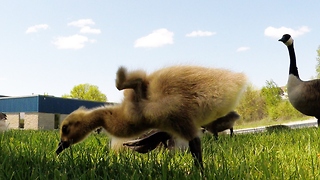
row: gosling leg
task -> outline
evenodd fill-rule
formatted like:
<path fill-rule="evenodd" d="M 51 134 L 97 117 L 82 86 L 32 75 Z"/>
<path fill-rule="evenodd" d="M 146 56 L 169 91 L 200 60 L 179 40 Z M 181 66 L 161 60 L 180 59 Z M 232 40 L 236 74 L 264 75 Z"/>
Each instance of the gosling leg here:
<path fill-rule="evenodd" d="M 194 162 L 196 166 L 201 168 L 202 170 L 203 168 L 202 154 L 201 147 L 201 142 L 199 137 L 197 137 L 195 138 L 190 141 L 189 140 L 189 145 L 190 151 L 194 159 Z"/>
<path fill-rule="evenodd" d="M 218 132 L 213 132 L 215 139 L 216 140 L 218 140 Z"/>
<path fill-rule="evenodd" d="M 165 144 L 166 146 L 166 141 L 172 138 L 168 133 L 164 132 L 156 132 L 144 138 L 143 138 L 123 143 L 124 146 L 126 146 L 131 149 L 140 153 L 145 153 L 149 152 L 153 150 L 161 143 Z"/>
<path fill-rule="evenodd" d="M 234 133 L 233 132 L 233 128 L 230 128 L 230 137 L 232 137 Z"/>

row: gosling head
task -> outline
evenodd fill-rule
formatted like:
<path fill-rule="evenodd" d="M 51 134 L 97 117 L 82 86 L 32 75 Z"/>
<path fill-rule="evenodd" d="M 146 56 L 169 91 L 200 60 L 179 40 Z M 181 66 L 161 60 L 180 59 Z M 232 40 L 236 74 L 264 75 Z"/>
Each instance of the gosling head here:
<path fill-rule="evenodd" d="M 69 147 L 73 144 L 77 143 L 84 139 L 89 133 L 86 129 L 88 128 L 83 128 L 84 117 L 86 113 L 84 109 L 79 109 L 75 111 L 74 111 L 63 120 L 61 125 L 60 128 L 60 136 L 61 138 L 57 149 L 56 152 L 57 156 L 59 154 L 65 149 Z"/>
<path fill-rule="evenodd" d="M 281 39 L 277 40 L 282 42 L 287 46 L 289 46 L 293 44 L 293 40 L 291 36 L 292 35 L 286 34 L 284 34 Z"/>
<path fill-rule="evenodd" d="M 229 117 L 235 121 L 239 119 L 240 117 L 240 115 L 234 111 L 230 112 L 227 116 L 231 116 Z"/>

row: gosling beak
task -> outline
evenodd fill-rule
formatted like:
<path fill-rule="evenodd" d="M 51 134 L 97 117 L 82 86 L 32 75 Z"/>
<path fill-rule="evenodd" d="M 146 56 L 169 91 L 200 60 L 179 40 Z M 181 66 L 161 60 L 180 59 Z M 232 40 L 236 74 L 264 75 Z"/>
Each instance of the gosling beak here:
<path fill-rule="evenodd" d="M 56 151 L 56 154 L 59 155 L 62 151 L 70 146 L 70 143 L 67 141 L 60 141 L 58 147 Z"/>

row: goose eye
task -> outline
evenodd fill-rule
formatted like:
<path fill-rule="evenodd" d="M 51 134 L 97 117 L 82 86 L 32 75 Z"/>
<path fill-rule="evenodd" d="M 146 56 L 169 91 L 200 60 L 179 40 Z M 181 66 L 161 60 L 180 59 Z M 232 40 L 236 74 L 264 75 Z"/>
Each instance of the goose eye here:
<path fill-rule="evenodd" d="M 68 134 L 69 132 L 68 127 L 69 126 L 66 125 L 62 126 L 62 130 L 63 134 Z"/>

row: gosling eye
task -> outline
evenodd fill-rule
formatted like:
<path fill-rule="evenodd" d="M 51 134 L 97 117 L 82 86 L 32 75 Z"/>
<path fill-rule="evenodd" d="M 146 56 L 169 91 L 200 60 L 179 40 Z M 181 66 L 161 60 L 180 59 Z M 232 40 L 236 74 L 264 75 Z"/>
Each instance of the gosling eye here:
<path fill-rule="evenodd" d="M 68 134 L 69 132 L 68 126 L 67 125 L 63 125 L 62 128 L 62 133 L 64 134 Z"/>

